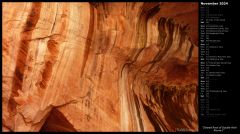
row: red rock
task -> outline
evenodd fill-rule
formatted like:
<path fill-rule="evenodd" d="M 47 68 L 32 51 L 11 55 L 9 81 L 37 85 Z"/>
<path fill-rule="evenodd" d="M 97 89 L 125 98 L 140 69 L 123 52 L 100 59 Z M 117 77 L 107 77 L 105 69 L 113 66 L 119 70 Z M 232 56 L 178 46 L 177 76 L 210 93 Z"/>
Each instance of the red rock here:
<path fill-rule="evenodd" d="M 140 2 L 132 3 L 43 3 L 17 3 L 3 2 L 3 47 L 2 92 L 3 96 L 2 101 L 3 106 L 2 125 L 3 131 L 171 131 L 198 131 L 198 126 L 198 22 L 198 3 L 171 3 L 167 2 L 155 3 L 144 3 Z"/>

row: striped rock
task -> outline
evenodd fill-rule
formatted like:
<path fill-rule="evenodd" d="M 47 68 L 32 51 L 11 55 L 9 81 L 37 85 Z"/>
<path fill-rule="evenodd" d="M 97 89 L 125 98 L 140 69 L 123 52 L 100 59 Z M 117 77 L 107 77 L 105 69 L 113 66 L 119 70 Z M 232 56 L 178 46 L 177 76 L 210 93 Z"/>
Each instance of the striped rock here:
<path fill-rule="evenodd" d="M 2 118 L 2 125 L 3 131 L 171 131 L 198 131 L 198 19 L 198 3 L 173 3 L 169 2 L 147 3 L 142 2 L 136 3 L 53 3 L 17 3 L 3 2 L 2 27 L 3 27 L 2 44 L 2 107 L 3 111 Z"/>

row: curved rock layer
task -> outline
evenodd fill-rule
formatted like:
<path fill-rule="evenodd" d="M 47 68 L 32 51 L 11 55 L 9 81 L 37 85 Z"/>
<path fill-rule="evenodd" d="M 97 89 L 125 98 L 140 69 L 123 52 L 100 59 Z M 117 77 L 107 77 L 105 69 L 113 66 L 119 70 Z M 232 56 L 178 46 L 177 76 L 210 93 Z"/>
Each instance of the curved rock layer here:
<path fill-rule="evenodd" d="M 176 3 L 171 2 L 143 3 L 116 3 L 3 3 L 3 13 L 2 58 L 3 62 L 2 79 L 2 98 L 3 110 L 2 125 L 3 131 L 171 131 L 198 131 L 198 125 L 198 3 Z"/>

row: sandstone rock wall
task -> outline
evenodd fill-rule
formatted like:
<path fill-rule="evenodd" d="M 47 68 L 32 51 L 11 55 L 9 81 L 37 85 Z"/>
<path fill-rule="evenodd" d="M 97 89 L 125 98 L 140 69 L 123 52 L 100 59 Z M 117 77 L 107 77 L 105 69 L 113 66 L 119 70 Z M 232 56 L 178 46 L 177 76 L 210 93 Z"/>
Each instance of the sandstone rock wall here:
<path fill-rule="evenodd" d="M 116 3 L 9 3 L 3 3 L 2 38 L 2 87 L 3 131 L 182 131 L 198 131 L 198 7 L 197 3 L 173 3 L 169 2 L 147 3 L 140 2 L 136 3 Z"/>

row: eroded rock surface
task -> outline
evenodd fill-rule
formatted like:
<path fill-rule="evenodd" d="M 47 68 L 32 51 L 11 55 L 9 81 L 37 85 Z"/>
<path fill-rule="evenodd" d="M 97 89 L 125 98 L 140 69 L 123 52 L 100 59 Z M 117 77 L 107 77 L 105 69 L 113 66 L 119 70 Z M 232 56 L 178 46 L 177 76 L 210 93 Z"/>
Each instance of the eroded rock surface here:
<path fill-rule="evenodd" d="M 198 131 L 198 125 L 198 23 L 198 3 L 173 3 L 169 2 L 147 3 L 116 3 L 3 3 L 3 13 L 2 58 L 3 62 L 2 79 L 2 103 L 3 107 L 2 124 L 3 131 L 171 131 Z"/>

